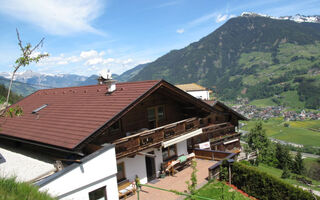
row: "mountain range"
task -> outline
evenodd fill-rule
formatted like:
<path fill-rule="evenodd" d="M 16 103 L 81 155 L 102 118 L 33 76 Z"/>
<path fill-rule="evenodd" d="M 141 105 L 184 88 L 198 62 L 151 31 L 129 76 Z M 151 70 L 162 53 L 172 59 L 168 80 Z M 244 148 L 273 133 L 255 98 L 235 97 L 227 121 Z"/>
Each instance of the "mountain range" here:
<path fill-rule="evenodd" d="M 173 50 L 149 64 L 130 80 L 133 81 L 155 79 L 165 79 L 173 84 L 177 84 L 194 82 L 214 90 L 218 97 L 227 100 L 234 100 L 239 97 L 245 97 L 252 101 L 258 101 L 300 108 L 308 108 L 319 109 L 320 103 L 320 24 L 312 22 L 298 22 L 288 19 L 278 19 L 257 14 L 244 14 L 238 17 L 232 18 L 212 33 L 180 50 Z M 306 21 L 310 18 L 305 17 Z"/>
<path fill-rule="evenodd" d="M 234 100 L 240 97 L 247 98 L 252 102 L 268 105 L 282 105 L 294 108 L 305 108 L 320 109 L 320 59 L 320 15 L 307 16 L 301 15 L 277 17 L 245 12 L 241 16 L 230 19 L 220 27 L 208 35 L 184 48 L 177 50 L 173 50 L 150 63 L 140 65 L 119 75 L 113 74 L 113 78 L 119 81 L 134 81 L 141 80 L 164 79 L 174 84 L 195 82 L 213 90 L 218 98 L 226 100 Z M 68 74 L 62 75 L 44 75 L 28 71 L 17 75 L 16 81 L 31 84 L 38 89 L 45 85 L 49 87 L 61 87 L 96 84 L 97 74 L 89 77 Z M 8 74 L 0 74 L 0 76 L 8 77 Z"/>
<path fill-rule="evenodd" d="M 73 74 L 62 74 L 54 75 L 38 73 L 31 70 L 29 70 L 22 72 L 16 72 L 13 84 L 12 91 L 23 96 L 26 96 L 34 92 L 39 89 L 66 87 L 76 86 L 91 85 L 97 84 L 98 75 L 84 76 Z M 128 80 L 134 76 L 148 64 L 141 64 L 125 72 L 120 75 L 112 74 L 113 79 L 119 82 L 124 82 Z M 0 72 L 0 83 L 6 87 L 8 87 L 11 79 L 11 74 L 6 72 Z"/>

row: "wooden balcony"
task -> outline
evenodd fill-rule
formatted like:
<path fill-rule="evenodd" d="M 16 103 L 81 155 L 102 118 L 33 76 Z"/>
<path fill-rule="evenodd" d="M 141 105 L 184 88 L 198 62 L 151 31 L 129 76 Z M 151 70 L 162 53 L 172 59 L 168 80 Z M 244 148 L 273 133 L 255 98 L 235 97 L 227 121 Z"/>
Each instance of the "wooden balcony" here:
<path fill-rule="evenodd" d="M 184 120 L 173 123 L 150 130 L 146 130 L 136 134 L 119 139 L 114 141 L 117 157 L 117 159 L 127 156 L 131 156 L 136 154 L 136 153 L 152 147 L 160 147 L 163 142 L 167 141 L 182 135 L 198 129 L 202 128 L 203 134 L 209 139 L 213 137 L 215 133 L 222 134 L 226 134 L 235 129 L 230 123 L 217 124 L 213 125 L 204 124 L 203 119 L 199 118 L 190 118 Z"/>

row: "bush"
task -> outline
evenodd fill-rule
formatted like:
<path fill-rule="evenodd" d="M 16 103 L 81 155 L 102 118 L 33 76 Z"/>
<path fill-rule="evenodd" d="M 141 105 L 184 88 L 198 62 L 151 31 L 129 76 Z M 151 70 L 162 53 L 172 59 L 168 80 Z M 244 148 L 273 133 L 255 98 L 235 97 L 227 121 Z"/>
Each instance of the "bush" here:
<path fill-rule="evenodd" d="M 253 167 L 245 165 L 241 163 L 234 163 L 232 167 L 232 183 L 240 189 L 248 194 L 261 200 L 275 199 L 298 200 L 314 200 L 313 195 L 308 192 L 284 182 L 278 178 L 269 175 L 256 169 Z"/>
<path fill-rule="evenodd" d="M 283 169 L 283 174 L 282 172 L 281 178 L 286 179 L 286 178 L 290 178 L 290 172 L 287 166 L 286 165 Z"/>

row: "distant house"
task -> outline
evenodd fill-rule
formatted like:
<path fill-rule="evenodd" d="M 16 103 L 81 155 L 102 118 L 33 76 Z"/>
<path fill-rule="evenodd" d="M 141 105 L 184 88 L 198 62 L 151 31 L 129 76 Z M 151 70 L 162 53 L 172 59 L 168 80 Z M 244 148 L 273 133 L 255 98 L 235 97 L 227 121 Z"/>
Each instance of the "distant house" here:
<path fill-rule="evenodd" d="M 234 151 L 240 148 L 239 134 L 235 130 L 238 125 L 238 121 L 247 119 L 220 102 L 211 105 L 194 97 L 163 80 L 120 83 L 116 83 L 112 80 L 100 77 L 98 85 L 39 90 L 15 104 L 23 108 L 24 114 L 19 117 L 2 119 L 0 134 L 0 153 L 3 157 L 0 161 L 0 175 L 17 175 L 23 181 L 29 181 L 39 186 L 41 190 L 45 190 L 61 199 L 110 199 L 114 200 L 133 187 L 129 184 L 138 176 L 142 183 L 147 183 L 160 175 L 163 164 L 182 155 L 187 155 L 192 152 L 194 148 L 208 147 L 215 150 Z M 16 160 L 22 157 L 27 160 L 20 163 Z M 41 165 L 30 165 L 41 161 Z M 127 188 L 118 190 L 125 184 Z M 16 171 L 9 171 L 14 167 Z"/>
<path fill-rule="evenodd" d="M 212 91 L 207 89 L 204 87 L 195 83 L 192 83 L 188 84 L 183 84 L 175 85 L 175 86 L 191 95 L 199 99 L 205 100 L 209 100 L 210 98 L 210 94 Z"/>

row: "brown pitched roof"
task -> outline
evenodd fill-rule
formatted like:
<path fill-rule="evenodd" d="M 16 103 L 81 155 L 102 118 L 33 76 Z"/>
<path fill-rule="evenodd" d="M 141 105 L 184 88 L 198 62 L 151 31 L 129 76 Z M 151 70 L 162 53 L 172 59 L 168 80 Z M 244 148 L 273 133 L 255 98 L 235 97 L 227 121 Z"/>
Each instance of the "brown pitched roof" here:
<path fill-rule="evenodd" d="M 106 95 L 106 85 L 98 85 L 74 87 L 39 90 L 12 106 L 20 105 L 23 109 L 23 116 L 3 119 L 0 124 L 0 135 L 12 138 L 17 138 L 69 149 L 73 149 L 115 116 L 137 100 L 137 99 L 156 86 L 163 81 L 143 81 L 139 82 L 117 83 L 117 90 L 110 95 Z M 41 109 L 37 113 L 31 114 L 35 109 L 39 108 L 47 103 L 47 106 Z"/>

